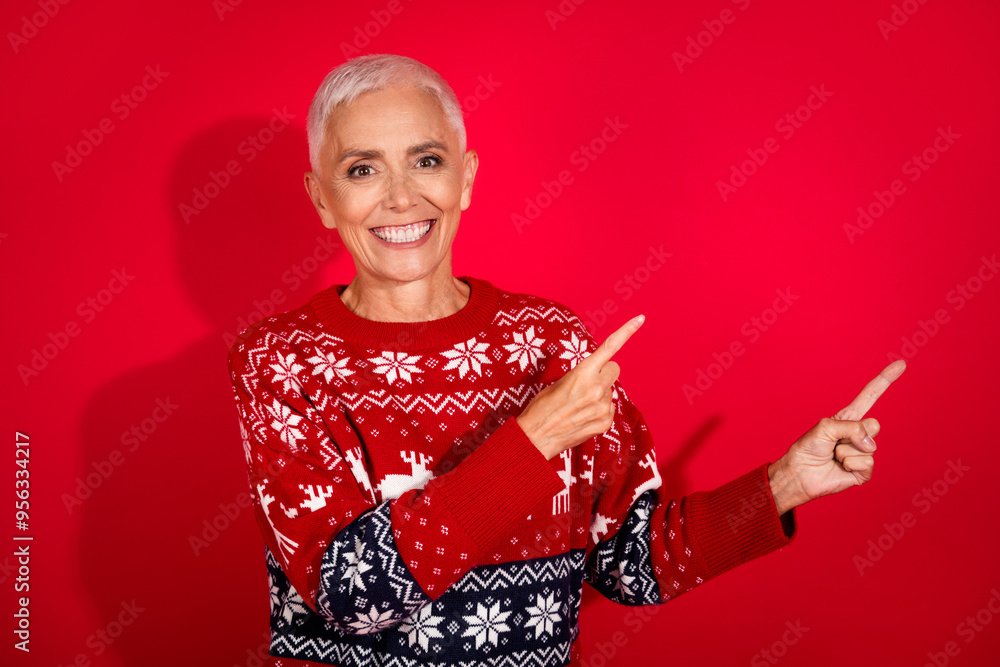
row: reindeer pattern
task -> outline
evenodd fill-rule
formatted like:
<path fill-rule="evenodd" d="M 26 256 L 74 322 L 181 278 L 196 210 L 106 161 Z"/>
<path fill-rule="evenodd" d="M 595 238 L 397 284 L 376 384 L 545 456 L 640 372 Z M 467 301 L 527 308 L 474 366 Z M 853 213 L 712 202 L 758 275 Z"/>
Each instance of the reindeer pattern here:
<path fill-rule="evenodd" d="M 411 474 L 387 474 L 376 487 L 383 502 L 388 499 L 395 499 L 407 491 L 417 488 L 422 489 L 434 476 L 433 471 L 427 469 L 433 461 L 433 457 L 428 455 L 410 450 L 412 451 L 400 451 L 403 462 L 411 464 Z"/>

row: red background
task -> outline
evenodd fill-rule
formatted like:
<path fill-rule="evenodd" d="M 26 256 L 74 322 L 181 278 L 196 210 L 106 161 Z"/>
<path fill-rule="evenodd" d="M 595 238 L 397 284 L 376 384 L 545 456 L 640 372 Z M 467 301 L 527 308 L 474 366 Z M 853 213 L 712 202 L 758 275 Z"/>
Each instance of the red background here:
<path fill-rule="evenodd" d="M 454 271 L 562 301 L 586 319 L 599 340 L 640 311 L 648 321 L 617 356 L 625 383 L 654 433 L 667 491 L 676 496 L 717 486 L 780 454 L 816 422 L 845 406 L 917 333 L 906 372 L 869 412 L 883 424 L 873 482 L 803 507 L 796 543 L 716 579 L 645 617 L 585 590 L 581 642 L 590 664 L 770 664 L 759 652 L 773 647 L 783 665 L 921 665 L 955 641 L 954 665 L 994 665 L 1000 655 L 1000 617 L 970 634 L 958 625 L 984 608 L 1000 585 L 995 472 L 1000 279 L 976 283 L 977 273 L 998 251 L 998 5 L 984 1 L 905 3 L 914 14 L 885 36 L 878 25 L 895 11 L 891 2 L 582 2 L 551 2 L 453 3 L 406 0 L 391 14 L 388 2 L 244 2 L 222 13 L 211 2 L 71 2 L 30 30 L 39 2 L 16 0 L 0 9 L 5 129 L 0 264 L 5 290 L 3 434 L 10 442 L 18 429 L 31 435 L 31 656 L 13 651 L 13 545 L 0 556 L 4 664 L 65 665 L 82 655 L 96 665 L 249 665 L 268 628 L 263 542 L 246 509 L 196 556 L 188 541 L 248 489 L 227 372 L 225 335 L 275 295 L 290 309 L 332 282 L 350 282 L 354 264 L 343 249 L 317 268 L 308 257 L 337 235 L 322 227 L 301 185 L 308 158 L 304 130 L 308 103 L 326 72 L 345 60 L 343 45 L 358 40 L 358 53 L 391 52 L 413 56 L 440 71 L 465 103 L 470 145 L 482 158 L 473 198 L 454 248 Z M 179 211 L 231 159 L 242 170 L 187 224 Z M 717 185 L 771 137 L 778 149 L 724 200 Z M 238 146 L 267 124 L 275 107 L 295 116 L 250 163 Z M 898 178 L 906 189 L 860 236 L 844 230 Z M 904 165 L 932 145 L 940 127 L 959 136 L 915 182 Z M 53 167 L 108 118 L 114 128 L 61 180 Z M 122 459 L 86 500 L 67 509 L 65 498 L 118 449 Z M 178 406 L 131 452 L 120 437 L 154 415 L 157 398 Z M 790 136 L 777 123 L 809 100 L 811 86 L 830 94 Z M 786 287 L 799 298 L 755 339 L 749 329 Z M 26 381 L 18 371 L 69 325 L 76 333 Z M 95 638 L 132 600 L 142 611 L 110 646 Z M 148 66 L 165 74 L 124 119 L 120 97 L 142 83 Z M 684 397 L 701 370 L 716 376 L 702 396 Z M 745 350 L 724 369 L 710 364 L 737 340 Z M 857 560 L 881 539 L 885 552 L 859 575 Z M 3 527 L 14 546 L 12 491 L 5 491 Z M 672 255 L 651 274 L 642 270 L 653 246 Z M 896 539 L 885 528 L 909 510 L 916 521 Z M 121 269 L 133 277 L 120 293 L 102 292 Z M 611 143 L 600 145 L 606 118 L 625 125 Z M 573 178 L 554 199 L 543 194 L 565 169 Z M 793 645 L 782 644 L 787 622 L 809 629 Z M 9 454 L 2 467 L 4 488 L 13 489 L 15 466 Z M 969 468 L 961 478 L 944 477 L 950 461 Z M 518 231 L 512 215 L 541 214 Z M 679 69 L 674 54 L 689 48 L 694 56 Z M 936 501 L 913 501 L 926 486 Z M 108 301 L 91 313 L 87 298 Z M 577 151 L 593 142 L 594 160 Z M 952 291 L 968 283 L 971 300 Z M 608 302 L 608 322 L 594 316 Z M 640 289 L 623 289 L 628 274 Z"/>

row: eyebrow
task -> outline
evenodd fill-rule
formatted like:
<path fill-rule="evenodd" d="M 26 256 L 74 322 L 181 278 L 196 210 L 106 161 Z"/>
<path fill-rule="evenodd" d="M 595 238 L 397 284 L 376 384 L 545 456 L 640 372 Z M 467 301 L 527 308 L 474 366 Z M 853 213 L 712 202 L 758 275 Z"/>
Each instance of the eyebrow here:
<path fill-rule="evenodd" d="M 340 155 L 339 162 L 342 162 L 348 159 L 357 157 L 369 159 L 377 159 L 383 157 L 383 153 L 377 150 L 349 149 Z M 412 155 L 426 151 L 431 149 L 435 149 L 443 151 L 447 150 L 445 146 L 439 142 L 431 140 L 410 147 L 407 151 L 407 155 Z"/>

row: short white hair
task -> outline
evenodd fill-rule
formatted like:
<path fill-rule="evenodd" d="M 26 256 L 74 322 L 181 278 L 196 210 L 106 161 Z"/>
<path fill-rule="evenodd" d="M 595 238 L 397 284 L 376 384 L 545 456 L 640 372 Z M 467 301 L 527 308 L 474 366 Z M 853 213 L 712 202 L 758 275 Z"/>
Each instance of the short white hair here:
<path fill-rule="evenodd" d="M 315 173 L 320 174 L 320 153 L 326 139 L 326 129 L 328 118 L 334 109 L 350 103 L 363 93 L 380 90 L 397 85 L 413 85 L 429 92 L 439 102 L 449 122 L 458 133 L 461 153 L 466 152 L 466 133 L 461 106 L 452 88 L 436 71 L 414 59 L 405 56 L 390 54 L 372 54 L 357 57 L 343 63 L 329 72 L 319 87 L 310 105 L 307 121 L 307 132 L 310 165 Z"/>

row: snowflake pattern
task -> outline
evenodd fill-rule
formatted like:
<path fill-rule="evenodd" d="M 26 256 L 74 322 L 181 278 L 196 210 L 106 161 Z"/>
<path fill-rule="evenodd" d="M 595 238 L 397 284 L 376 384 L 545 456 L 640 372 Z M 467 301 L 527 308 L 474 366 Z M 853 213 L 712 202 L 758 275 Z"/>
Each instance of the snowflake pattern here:
<path fill-rule="evenodd" d="M 301 390 L 296 374 L 306 367 L 295 362 L 295 353 L 290 353 L 284 356 L 279 352 L 277 355 L 278 363 L 270 364 L 270 368 L 274 370 L 273 381 L 276 386 L 280 383 L 284 392 L 288 392 L 292 390 L 297 391 Z"/>
<path fill-rule="evenodd" d="M 549 591 L 547 597 L 542 593 L 536 594 L 535 606 L 529 607 L 526 610 L 530 617 L 525 626 L 535 628 L 535 637 L 539 638 L 544 633 L 554 634 L 555 625 L 563 618 L 559 612 L 560 604 L 556 602 L 554 592 Z"/>
<path fill-rule="evenodd" d="M 358 613 L 355 620 L 349 625 L 360 634 L 368 634 L 375 633 L 391 625 L 396 618 L 394 613 L 389 609 L 383 612 L 379 612 L 376 606 L 372 605 L 367 613 Z"/>
<path fill-rule="evenodd" d="M 650 507 L 646 504 L 639 504 L 635 506 L 634 514 L 636 521 L 632 529 L 632 534 L 640 534 L 647 528 L 650 518 Z"/>
<path fill-rule="evenodd" d="M 286 598 L 281 612 L 284 619 L 288 624 L 294 624 L 299 625 L 305 622 L 311 612 L 306 605 L 302 597 L 293 589 L 289 589 L 289 592 Z"/>
<path fill-rule="evenodd" d="M 282 600 L 282 590 L 278 583 L 277 579 L 271 575 L 269 570 L 269 580 L 270 602 L 272 609 L 276 609 L 280 607 Z"/>
<path fill-rule="evenodd" d="M 561 340 L 560 343 L 567 349 L 558 357 L 561 359 L 566 359 L 570 361 L 570 369 L 573 368 L 587 356 L 588 343 L 586 339 L 578 338 L 575 332 L 572 332 L 570 341 Z"/>
<path fill-rule="evenodd" d="M 316 347 L 316 355 L 307 359 L 308 363 L 315 364 L 311 375 L 317 375 L 322 374 L 326 382 L 331 382 L 334 376 L 341 380 L 345 380 L 355 372 L 347 368 L 348 362 L 348 358 L 337 359 L 332 352 L 324 354 Z"/>
<path fill-rule="evenodd" d="M 467 341 L 454 345 L 452 349 L 444 351 L 441 355 L 451 360 L 444 366 L 443 370 L 458 369 L 460 378 L 464 378 L 471 368 L 477 375 L 482 376 L 481 364 L 492 363 L 485 353 L 489 347 L 488 343 L 478 343 L 475 336 Z"/>
<path fill-rule="evenodd" d="M 412 382 L 411 373 L 423 372 L 415 363 L 420 360 L 421 356 L 412 356 L 404 352 L 383 351 L 380 356 L 368 359 L 375 365 L 374 372 L 385 375 L 388 382 L 393 385 L 398 379 Z"/>
<path fill-rule="evenodd" d="M 611 577 L 615 582 L 612 591 L 621 591 L 625 598 L 629 598 L 633 597 L 635 593 L 632 587 L 635 577 L 624 574 L 629 564 L 624 560 L 619 563 L 617 568 L 609 573 Z"/>
<path fill-rule="evenodd" d="M 428 603 L 418 612 L 407 618 L 399 627 L 400 631 L 406 633 L 411 647 L 419 645 L 425 652 L 429 650 L 429 641 L 433 638 L 443 638 L 444 636 L 437 627 L 445 617 L 434 616 L 432 612 L 433 603 Z"/>
<path fill-rule="evenodd" d="M 356 586 L 361 590 L 367 590 L 362 575 L 373 567 L 364 561 L 364 553 L 365 543 L 361 541 L 360 537 L 355 535 L 355 550 L 344 552 L 344 558 L 348 561 L 348 565 L 342 579 L 348 579 L 348 594 L 353 593 L 353 587 Z"/>
<path fill-rule="evenodd" d="M 521 371 L 524 371 L 528 364 L 537 365 L 538 360 L 544 357 L 541 346 L 545 339 L 537 338 L 534 330 L 534 326 L 530 326 L 524 333 L 516 332 L 512 334 L 514 341 L 512 344 L 504 345 L 505 349 L 512 353 L 505 362 L 510 363 L 516 360 L 519 364 Z"/>
<path fill-rule="evenodd" d="M 294 413 L 288 405 L 281 403 L 278 399 L 274 399 L 273 404 L 269 409 L 274 419 L 270 425 L 279 432 L 281 440 L 290 446 L 294 448 L 297 442 L 304 439 L 304 435 L 297 427 L 299 423 L 303 420 L 302 416 Z"/>
<path fill-rule="evenodd" d="M 505 621 L 511 613 L 510 611 L 500 612 L 500 602 L 496 602 L 487 609 L 482 603 L 477 603 L 477 610 L 475 615 L 467 615 L 462 617 L 469 626 L 462 636 L 475 636 L 475 649 L 479 649 L 487 639 L 493 646 L 497 646 L 500 633 L 509 632 L 510 628 Z"/>

